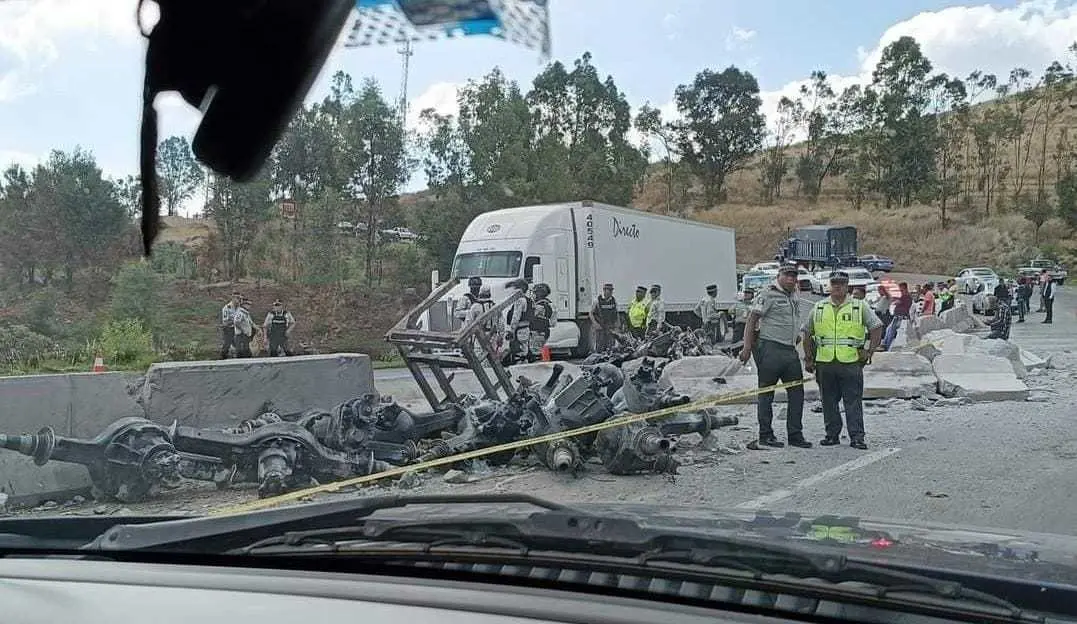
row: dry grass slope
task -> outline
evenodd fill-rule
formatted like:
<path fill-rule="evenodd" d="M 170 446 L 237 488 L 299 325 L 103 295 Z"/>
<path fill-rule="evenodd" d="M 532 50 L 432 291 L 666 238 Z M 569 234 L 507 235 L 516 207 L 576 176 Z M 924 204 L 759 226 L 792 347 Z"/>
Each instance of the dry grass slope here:
<path fill-rule="evenodd" d="M 955 199 L 948 209 L 949 227 L 942 229 L 937 205 L 916 205 L 886 210 L 879 201 L 866 201 L 858 212 L 847 198 L 848 187 L 842 175 L 827 179 L 816 205 L 796 197 L 797 183 L 791 174 L 783 181 L 781 198 L 771 205 L 760 205 L 759 163 L 756 159 L 744 169 L 733 174 L 727 182 L 728 201 L 719 206 L 692 205 L 681 209 L 687 217 L 736 228 L 739 262 L 750 263 L 772 258 L 779 240 L 793 227 L 810 224 L 850 224 L 859 227 L 861 253 L 878 253 L 892 257 L 901 269 L 914 272 L 951 273 L 965 266 L 984 264 L 1001 268 L 1021 264 L 1036 252 L 1031 224 L 1019 214 L 1010 197 L 1018 175 L 1011 173 L 1000 209 L 994 205 L 990 215 L 985 214 L 983 193 L 972 192 L 970 209 L 955 209 Z M 1056 145 L 1069 141 L 1071 153 L 1077 143 L 1077 109 L 1070 108 L 1052 122 L 1047 139 L 1046 184 L 1052 194 L 1057 177 Z M 1025 115 L 1030 128 L 1021 139 L 1020 171 L 1025 191 L 1035 192 L 1040 167 L 1043 135 L 1042 122 L 1032 126 L 1032 111 Z M 1077 262 L 1077 245 L 1067 227 L 1059 219 L 1051 219 L 1040 230 L 1039 246 L 1057 252 L 1064 262 Z M 652 211 L 666 210 L 666 182 L 664 166 L 655 164 L 634 200 L 635 207 Z M 973 107 L 974 117 L 992 106 L 1013 106 L 1012 98 Z M 1003 151 L 1008 161 L 1014 161 L 1014 146 L 1008 143 Z M 787 158 L 793 159 L 803 147 L 796 145 L 789 148 Z M 1025 145 L 1032 147 L 1027 160 L 1024 155 Z M 975 166 L 966 175 L 975 176 Z M 698 189 L 692 189 L 692 196 L 698 197 Z"/>

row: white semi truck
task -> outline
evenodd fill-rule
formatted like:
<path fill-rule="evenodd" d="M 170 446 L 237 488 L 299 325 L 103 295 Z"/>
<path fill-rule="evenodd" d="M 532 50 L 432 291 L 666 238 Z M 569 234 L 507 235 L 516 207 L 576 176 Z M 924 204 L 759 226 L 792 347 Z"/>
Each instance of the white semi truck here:
<path fill-rule="evenodd" d="M 444 297 L 445 304 L 437 318 L 426 317 L 424 324 L 435 330 L 451 322 L 451 311 L 467 290 L 467 278 L 478 275 L 490 289 L 495 302 L 508 296 L 507 283 L 520 276 L 533 284 L 548 283 L 557 320 L 547 344 L 556 352 L 570 352 L 577 357 L 589 353 L 591 332 L 589 313 L 603 283 L 613 283 L 620 312 L 625 313 L 637 285 L 661 284 L 669 323 L 692 328 L 700 324 L 692 311 L 704 294 L 706 284 L 718 284 L 721 306 L 726 312 L 722 325 L 723 336 L 737 292 L 735 237 L 733 229 L 587 201 L 502 209 L 481 214 L 472 221 L 460 240 L 451 273 L 461 281 Z M 431 278 L 435 287 L 439 280 L 436 270 Z"/>

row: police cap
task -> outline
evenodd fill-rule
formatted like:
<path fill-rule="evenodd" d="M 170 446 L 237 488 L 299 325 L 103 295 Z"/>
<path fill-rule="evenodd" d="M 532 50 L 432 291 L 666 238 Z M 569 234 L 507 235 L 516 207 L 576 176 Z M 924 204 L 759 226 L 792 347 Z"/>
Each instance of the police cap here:
<path fill-rule="evenodd" d="M 709 291 L 717 291 L 717 285 L 715 284 L 710 284 L 706 286 L 706 290 Z"/>
<path fill-rule="evenodd" d="M 646 292 L 647 290 L 648 289 L 644 286 L 640 285 L 636 287 L 636 291 L 639 292 Z"/>
<path fill-rule="evenodd" d="M 849 283 L 849 278 L 848 273 L 844 271 L 834 271 L 830 273 L 829 280 L 832 283 Z"/>
<path fill-rule="evenodd" d="M 606 283 L 602 285 L 603 290 L 613 290 L 614 288 L 613 284 L 611 283 Z"/>
<path fill-rule="evenodd" d="M 790 274 L 799 275 L 799 268 L 794 264 L 790 263 L 786 263 L 781 265 L 779 272 L 781 274 Z"/>
<path fill-rule="evenodd" d="M 281 299 L 277 299 L 272 302 L 272 306 L 274 307 L 278 307 L 283 305 Z"/>

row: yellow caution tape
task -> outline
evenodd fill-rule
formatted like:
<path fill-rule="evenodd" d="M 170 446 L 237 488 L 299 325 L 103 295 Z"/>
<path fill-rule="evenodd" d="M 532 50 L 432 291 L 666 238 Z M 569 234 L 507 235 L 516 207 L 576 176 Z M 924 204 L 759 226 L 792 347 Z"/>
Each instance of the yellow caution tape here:
<path fill-rule="evenodd" d="M 591 425 L 501 444 L 370 474 L 294 491 L 279 495 L 211 511 L 208 515 L 223 515 L 236 514 L 274 507 L 281 504 L 298 500 L 320 493 L 335 492 L 343 488 L 362 485 L 388 478 L 486 456 L 535 445 L 557 441 L 652 419 L 670 416 L 678 413 L 696 411 L 778 390 L 800 386 L 813 379 L 809 377 L 801 380 L 780 383 L 761 388 L 755 388 L 746 391 L 716 396 L 687 404 L 669 407 L 641 414 L 628 414 Z"/>

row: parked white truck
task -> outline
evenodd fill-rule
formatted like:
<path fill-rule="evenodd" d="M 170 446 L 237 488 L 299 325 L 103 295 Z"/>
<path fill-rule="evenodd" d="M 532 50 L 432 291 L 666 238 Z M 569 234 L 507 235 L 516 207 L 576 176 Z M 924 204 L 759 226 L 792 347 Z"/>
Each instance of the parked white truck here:
<path fill-rule="evenodd" d="M 693 311 L 708 284 L 717 283 L 722 308 L 728 312 L 721 327 L 723 335 L 737 292 L 735 237 L 733 229 L 587 201 L 492 210 L 475 218 L 464 232 L 453 263 L 452 274 L 462 281 L 445 296 L 446 305 L 436 319 L 425 319 L 433 330 L 445 325 L 456 302 L 463 298 L 469 277 L 478 276 L 489 286 L 495 302 L 507 297 L 507 283 L 521 276 L 532 284 L 546 282 L 558 317 L 548 342 L 552 350 L 582 356 L 590 351 L 591 333 L 589 313 L 603 283 L 613 283 L 620 312 L 625 313 L 637 285 L 661 284 L 669 323 L 689 327 L 699 326 Z M 439 282 L 436 271 L 431 282 Z"/>

